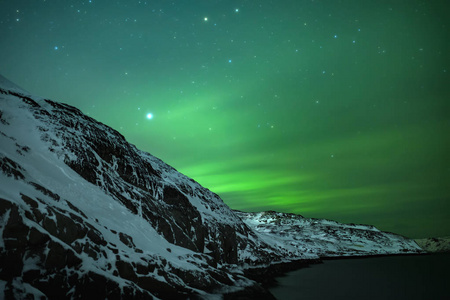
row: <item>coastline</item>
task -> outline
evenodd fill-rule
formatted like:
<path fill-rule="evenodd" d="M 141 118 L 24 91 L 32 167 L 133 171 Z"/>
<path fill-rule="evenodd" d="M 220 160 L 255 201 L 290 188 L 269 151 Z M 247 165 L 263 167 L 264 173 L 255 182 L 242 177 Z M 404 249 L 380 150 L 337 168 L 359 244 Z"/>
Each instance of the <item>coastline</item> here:
<path fill-rule="evenodd" d="M 253 299 L 272 300 L 277 299 L 268 289 L 278 286 L 277 277 L 284 277 L 287 273 L 312 266 L 312 265 L 321 264 L 325 261 L 336 260 L 345 260 L 385 257 L 416 256 L 423 256 L 432 255 L 436 253 L 424 252 L 420 253 L 408 253 L 386 254 L 363 255 L 357 256 L 341 256 L 321 257 L 317 259 L 303 259 L 286 262 L 279 262 L 264 266 L 259 266 L 248 268 L 243 270 L 244 276 L 255 281 L 255 285 L 247 287 L 239 291 L 228 293 L 222 295 L 224 300 L 229 300 L 240 299 L 238 300 Z"/>
<path fill-rule="evenodd" d="M 323 263 L 320 258 L 318 259 L 302 259 L 291 261 L 274 263 L 267 266 L 255 267 L 244 269 L 244 276 L 253 280 L 257 282 L 266 288 L 271 286 L 276 283 L 276 277 L 282 276 L 287 273 L 293 271 L 300 269 L 309 267 L 310 265 Z"/>
<path fill-rule="evenodd" d="M 356 259 L 361 258 L 369 258 L 386 257 L 390 257 L 411 256 L 417 256 L 430 255 L 435 253 L 426 252 L 424 251 L 425 252 L 413 253 L 401 253 L 381 254 L 367 255 L 363 255 L 357 256 L 359 255 L 345 256 L 333 256 L 321 257 L 320 259 L 321 261 L 332 260 Z"/>
<path fill-rule="evenodd" d="M 235 292 L 222 294 L 224 300 L 231 300 L 236 299 L 243 300 L 247 299 L 276 300 L 275 296 L 268 289 L 277 285 L 276 277 L 280 277 L 289 272 L 309 267 L 310 265 L 323 263 L 321 259 L 300 259 L 295 261 L 278 262 L 268 265 L 251 267 L 243 270 L 244 276 L 256 282 L 256 284 Z"/>

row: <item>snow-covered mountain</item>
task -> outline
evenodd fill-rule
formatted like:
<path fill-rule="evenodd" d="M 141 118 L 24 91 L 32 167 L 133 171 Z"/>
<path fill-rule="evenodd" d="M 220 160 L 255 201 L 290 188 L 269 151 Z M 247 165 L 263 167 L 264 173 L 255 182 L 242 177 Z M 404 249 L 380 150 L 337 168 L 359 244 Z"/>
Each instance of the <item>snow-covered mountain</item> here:
<path fill-rule="evenodd" d="M 251 213 L 237 212 L 244 222 L 256 232 L 260 238 L 273 247 L 297 255 L 303 255 L 307 253 L 321 257 L 365 256 L 370 255 L 403 254 L 421 253 L 422 249 L 412 240 L 395 234 L 381 231 L 373 226 L 367 225 L 344 224 L 329 220 L 321 219 L 305 218 L 299 215 L 268 211 L 270 212 Z"/>
<path fill-rule="evenodd" d="M 300 230 L 299 224 L 270 221 L 267 216 L 276 213 L 249 214 L 234 212 L 215 194 L 148 153 L 143 152 L 127 142 L 121 134 L 89 117 L 72 106 L 34 96 L 0 76 L 0 298 L 16 299 L 34 296 L 52 299 L 75 298 L 103 299 L 107 298 L 176 299 L 207 297 L 217 294 L 232 293 L 243 289 L 270 299 L 270 294 L 253 281 L 244 276 L 243 268 L 267 266 L 275 263 L 317 258 L 329 250 L 322 236 L 313 233 L 314 223 L 303 222 L 305 229 Z M 398 253 L 398 249 L 411 252 L 417 251 L 417 247 L 396 236 L 376 233 L 365 254 Z M 369 239 L 357 230 L 345 229 L 347 234 L 334 236 L 337 245 L 341 236 L 351 239 L 356 246 L 339 248 L 342 254 L 357 254 L 351 249 L 360 247 Z M 381 241 L 386 244 L 376 246 Z"/>
<path fill-rule="evenodd" d="M 121 134 L 85 115 L 75 108 L 64 104 L 32 96 L 4 78 L 0 78 L 0 236 L 1 264 L 0 277 L 0 290 L 6 290 L 12 298 L 20 298 L 27 293 L 38 295 L 44 294 L 51 298 L 80 297 L 89 296 L 97 299 L 115 296 L 146 298 L 158 297 L 183 298 L 193 294 L 218 293 L 255 284 L 230 268 L 245 260 L 255 263 L 281 260 L 282 256 L 261 241 L 218 196 L 151 155 L 143 152 L 127 142 Z"/>

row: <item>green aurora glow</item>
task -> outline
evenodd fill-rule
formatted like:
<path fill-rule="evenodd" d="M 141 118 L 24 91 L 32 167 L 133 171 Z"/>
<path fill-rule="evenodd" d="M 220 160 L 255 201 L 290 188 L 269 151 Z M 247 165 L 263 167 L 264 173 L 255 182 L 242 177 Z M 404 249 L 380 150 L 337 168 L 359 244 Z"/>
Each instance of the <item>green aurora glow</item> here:
<path fill-rule="evenodd" d="M 220 195 L 231 208 L 248 211 L 274 210 L 346 222 L 373 224 L 379 228 L 413 237 L 450 236 L 450 158 L 449 134 L 450 124 L 450 58 L 449 5 L 444 1 L 362 1 L 358 0 L 298 1 L 105 1 L 21 1 L 0 1 L 0 73 L 34 94 L 73 105 L 100 121 L 116 129 L 139 148 L 158 157 Z M 147 112 L 154 114 L 152 119 L 146 119 Z"/>

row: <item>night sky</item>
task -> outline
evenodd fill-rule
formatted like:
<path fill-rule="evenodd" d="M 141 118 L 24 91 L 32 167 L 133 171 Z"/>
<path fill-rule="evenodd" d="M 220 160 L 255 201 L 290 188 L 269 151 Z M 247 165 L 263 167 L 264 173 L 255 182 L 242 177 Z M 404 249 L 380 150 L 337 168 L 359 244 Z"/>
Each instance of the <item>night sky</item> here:
<path fill-rule="evenodd" d="M 204 0 L 200 1 L 14 0 L 0 0 L 0 73 L 31 93 L 78 107 L 85 113 L 121 132 L 131 143 L 161 159 L 220 195 L 231 208 L 247 211 L 273 210 L 297 213 L 307 217 L 326 218 L 348 223 L 364 223 L 411 237 L 450 236 L 450 17 L 448 0 L 399 0 L 395 1 L 343 0 L 238 1 Z"/>

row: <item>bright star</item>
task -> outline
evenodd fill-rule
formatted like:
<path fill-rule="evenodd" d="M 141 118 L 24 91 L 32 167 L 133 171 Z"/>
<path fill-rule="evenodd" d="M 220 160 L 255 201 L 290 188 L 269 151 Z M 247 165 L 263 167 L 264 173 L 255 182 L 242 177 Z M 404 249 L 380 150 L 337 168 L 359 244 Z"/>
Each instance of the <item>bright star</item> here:
<path fill-rule="evenodd" d="M 153 114 L 152 113 L 148 113 L 146 116 L 147 119 L 152 119 L 153 118 Z"/>

